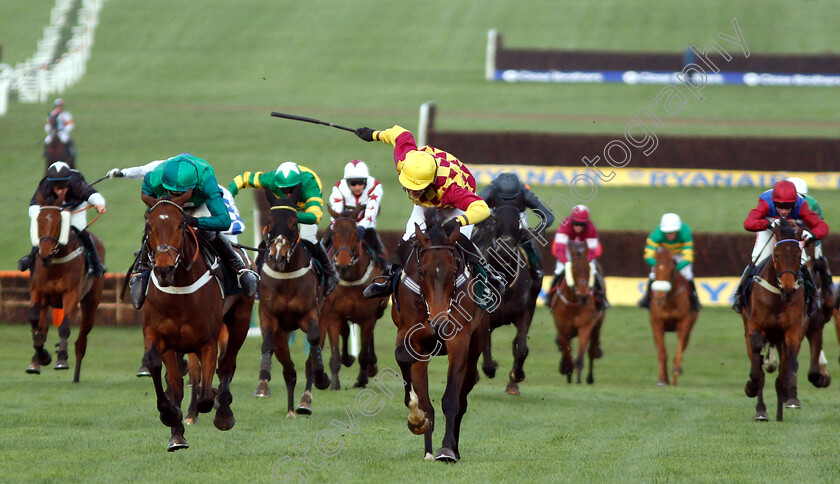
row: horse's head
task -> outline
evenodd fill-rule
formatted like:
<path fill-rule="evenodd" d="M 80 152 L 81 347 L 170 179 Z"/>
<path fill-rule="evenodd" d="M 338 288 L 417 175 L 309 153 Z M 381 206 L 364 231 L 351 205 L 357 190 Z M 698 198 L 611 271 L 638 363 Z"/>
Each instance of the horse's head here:
<path fill-rule="evenodd" d="M 668 293 L 673 289 L 677 281 L 677 277 L 676 264 L 673 257 L 673 253 L 668 248 L 660 246 L 656 251 L 655 256 L 655 264 L 653 270 L 654 280 L 651 285 L 651 289 L 654 298 L 658 305 L 662 305 Z"/>
<path fill-rule="evenodd" d="M 282 269 L 290 260 L 300 240 L 297 212 L 295 205 L 290 199 L 280 197 L 270 209 L 267 224 L 264 229 L 264 236 L 266 243 L 266 261 Z"/>
<path fill-rule="evenodd" d="M 504 242 L 510 249 L 522 242 L 524 235 L 522 228 L 521 218 L 519 208 L 513 205 L 501 205 L 494 208 L 494 241 Z"/>
<path fill-rule="evenodd" d="M 349 272 L 351 268 L 358 260 L 362 252 L 362 236 L 360 228 L 357 224 L 356 220 L 359 214 L 364 207 L 356 207 L 355 209 L 339 214 L 330 209 L 331 214 L 335 220 L 332 229 L 332 233 L 333 259 L 336 269 L 341 276 L 346 276 Z"/>
<path fill-rule="evenodd" d="M 594 284 L 594 273 L 591 269 L 588 257 L 588 247 L 586 242 L 571 240 L 568 245 L 568 249 L 571 256 L 566 271 L 566 284 L 574 290 L 578 303 L 583 304 L 587 303 L 591 288 Z"/>
<path fill-rule="evenodd" d="M 183 205 L 192 197 L 192 191 L 190 190 L 177 197 L 157 199 L 144 194 L 143 200 L 149 207 L 146 217 L 146 228 L 148 236 L 149 255 L 157 279 L 162 286 L 171 286 L 174 282 L 175 270 L 183 258 L 187 227 L 184 220 Z"/>
<path fill-rule="evenodd" d="M 427 210 L 426 223 L 426 232 L 422 231 L 419 225 L 415 223 L 415 251 L 417 255 L 417 281 L 424 296 L 430 321 L 434 330 L 446 321 L 450 320 L 450 313 L 456 285 L 456 277 L 463 266 L 463 262 L 457 253 L 455 244 L 461 232 L 457 229 L 447 236 L 442 229 L 439 211 L 434 210 L 434 214 Z"/>
<path fill-rule="evenodd" d="M 59 251 L 62 245 L 66 245 L 69 239 L 71 213 L 62 209 L 67 192 L 63 191 L 54 202 L 48 202 L 41 194 L 37 194 L 37 200 L 40 206 L 40 210 L 37 218 L 33 219 L 30 233 L 32 245 L 39 247 L 38 254 L 45 266 L 49 266 L 53 258 Z"/>
<path fill-rule="evenodd" d="M 778 225 L 774 227 L 774 234 L 776 241 L 772 253 L 772 258 L 778 285 L 781 291 L 781 297 L 784 302 L 789 302 L 795 292 L 800 286 L 799 272 L 801 261 L 801 247 L 800 242 L 803 229 L 785 219 L 780 217 Z"/>

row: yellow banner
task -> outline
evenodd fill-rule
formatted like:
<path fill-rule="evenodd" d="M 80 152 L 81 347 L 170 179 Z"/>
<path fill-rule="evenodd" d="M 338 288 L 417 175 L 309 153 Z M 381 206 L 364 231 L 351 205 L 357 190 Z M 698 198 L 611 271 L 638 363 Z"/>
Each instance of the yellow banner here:
<path fill-rule="evenodd" d="M 792 175 L 804 179 L 810 189 L 840 189 L 840 172 L 793 172 L 696 169 L 622 168 L 599 167 L 603 173 L 604 179 L 599 178 L 595 173 L 582 167 L 559 167 L 524 165 L 486 165 L 478 164 L 469 166 L 479 185 L 487 185 L 501 172 L 515 172 L 522 181 L 530 185 L 567 186 L 576 175 L 588 175 L 597 185 L 623 187 L 654 187 L 658 186 L 677 187 L 746 187 L 768 189 L 777 181 L 786 179 Z"/>

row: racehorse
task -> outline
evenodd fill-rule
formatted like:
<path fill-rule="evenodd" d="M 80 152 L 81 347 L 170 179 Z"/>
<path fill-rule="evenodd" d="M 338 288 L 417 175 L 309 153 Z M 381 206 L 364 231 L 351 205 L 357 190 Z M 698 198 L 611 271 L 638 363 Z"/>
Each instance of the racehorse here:
<path fill-rule="evenodd" d="M 75 168 L 75 158 L 69 148 L 69 145 L 61 141 L 58 135 L 57 120 L 55 117 L 51 117 L 50 143 L 45 143 L 42 155 L 45 160 L 45 172 L 51 164 L 57 161 L 62 161 L 68 164 L 71 169 Z"/>
<path fill-rule="evenodd" d="M 490 314 L 483 357 L 482 370 L 490 378 L 494 377 L 498 364 L 492 357 L 491 332 L 504 324 L 513 324 L 516 328 L 516 334 L 513 340 L 512 349 L 514 360 L 506 391 L 510 395 L 519 395 L 519 383 L 525 380 L 524 364 L 529 352 L 527 339 L 541 283 L 534 278 L 526 263 L 527 258 L 520 244 L 531 233 L 522 229 L 519 209 L 512 205 L 503 205 L 495 208 L 491 217 L 476 225 L 473 232 L 473 240 L 485 255 L 491 268 L 505 279 L 506 286 L 497 309 Z"/>
<path fill-rule="evenodd" d="M 320 319 L 321 333 L 320 343 L 323 347 L 326 337 L 329 336 L 331 355 L 329 362 L 331 377 L 331 389 L 338 390 L 340 386 L 338 373 L 343 362 L 347 367 L 352 364 L 353 358 L 347 351 L 347 341 L 349 334 L 349 323 L 357 323 L 361 330 L 361 347 L 359 355 L 359 372 L 354 387 L 366 387 L 369 377 L 375 376 L 378 371 L 377 360 L 374 349 L 374 328 L 377 320 L 383 316 L 389 299 L 383 297 L 371 300 L 366 299 L 362 293 L 365 287 L 376 277 L 381 275 L 381 271 L 376 265 L 373 257 L 364 243 L 356 220 L 359 213 L 364 209 L 363 205 L 343 215 L 329 210 L 335 221 L 332 228 L 332 257 L 339 276 L 339 282 L 335 289 L 325 300 Z M 340 336 L 344 336 L 344 352 L 339 347 Z"/>
<path fill-rule="evenodd" d="M 262 356 L 259 375 L 260 381 L 254 396 L 268 396 L 268 382 L 271 378 L 270 368 L 272 351 L 282 365 L 287 394 L 287 417 L 292 418 L 297 414 L 311 415 L 311 388 L 314 380 L 317 389 L 326 389 L 331 383 L 324 370 L 320 342 L 319 314 L 323 301 L 320 297 L 319 283 L 312 258 L 301 243 L 296 208 L 291 200 L 283 198 L 276 200 L 270 211 L 267 224 L 264 229 L 266 255 L 261 271 L 259 312 L 261 332 L 263 337 Z M 296 410 L 293 405 L 297 376 L 289 348 L 289 336 L 299 328 L 306 334 L 310 349 L 306 364 L 306 385 L 301 401 Z"/>
<path fill-rule="evenodd" d="M 153 267 L 144 305 L 142 309 L 145 350 L 143 362 L 150 371 L 153 380 L 161 422 L 172 429 L 167 451 L 173 451 L 190 447 L 184 437 L 181 406 L 183 395 L 183 378 L 178 353 L 193 353 L 201 362 L 201 380 L 197 387 L 197 410 L 204 414 L 214 408 L 214 397 L 218 404 L 213 423 L 220 430 L 230 430 L 236 423 L 231 407 L 230 383 L 235 372 L 237 355 L 247 335 L 253 299 L 234 296 L 223 299 L 222 283 L 217 281 L 213 274 L 218 268 L 217 260 L 208 263 L 202 255 L 196 231 L 184 221 L 183 205 L 192 197 L 192 189 L 181 195 L 171 198 L 158 199 L 144 194 L 143 200 L 150 208 L 146 215 L 146 230 Z M 218 356 L 219 392 L 215 396 L 212 384 Z M 163 390 L 161 374 L 162 364 L 166 367 L 167 392 Z"/>
<path fill-rule="evenodd" d="M 780 357 L 780 368 L 775 384 L 777 396 L 777 421 L 783 421 L 783 406 L 798 409 L 801 405 L 797 397 L 796 377 L 799 349 L 807 327 L 805 311 L 803 283 L 800 276 L 801 240 L 802 229 L 780 217 L 778 226 L 774 227 L 775 244 L 770 257 L 757 270 L 747 304 L 741 314 L 744 324 L 748 355 L 751 361 L 750 378 L 745 387 L 745 393 L 749 398 L 758 397 L 754 421 L 768 421 L 763 396 L 764 376 L 762 350 L 766 343 L 777 350 Z"/>
<path fill-rule="evenodd" d="M 562 354 L 561 362 L 559 368 L 560 373 L 567 376 L 567 382 L 571 383 L 573 370 L 576 370 L 576 382 L 581 384 L 581 375 L 584 364 L 584 353 L 588 354 L 589 368 L 586 379 L 587 384 L 593 384 L 594 361 L 598 356 L 600 332 L 605 316 L 605 309 L 597 309 L 593 288 L 595 281 L 595 275 L 588 260 L 588 248 L 585 242 L 571 240 L 567 246 L 571 256 L 566 268 L 564 278 L 552 292 L 550 304 L 557 332 L 556 342 Z M 573 361 L 571 354 L 571 341 L 574 336 L 578 338 L 577 358 Z"/>
<path fill-rule="evenodd" d="M 28 312 L 35 352 L 26 373 L 40 374 L 40 366 L 49 364 L 52 358 L 44 348 L 49 325 L 47 315 L 50 308 L 54 308 L 54 313 L 63 308 L 63 318 L 58 329 L 60 338 L 55 370 L 68 369 L 67 354 L 71 320 L 75 315 L 77 307 L 81 307 L 81 318 L 78 336 L 75 343 L 75 367 L 73 383 L 79 382 L 81 362 L 85 355 L 87 346 L 87 335 L 91 330 L 104 285 L 104 277 L 94 277 L 87 273 L 83 244 L 70 225 L 70 212 L 61 208 L 66 195 L 66 191 L 54 203 L 48 204 L 39 193 L 37 200 L 41 206 L 38 216 L 34 219 L 31 232 L 32 244 L 38 246 L 38 254 L 33 268 L 30 289 L 30 308 Z M 94 235 L 90 235 L 104 263 L 105 257 L 104 244 Z"/>
<path fill-rule="evenodd" d="M 667 356 L 665 342 L 665 332 L 676 332 L 677 338 L 677 348 L 672 367 L 673 385 L 677 386 L 679 376 L 683 374 L 682 362 L 684 352 L 688 344 L 691 331 L 698 317 L 698 312 L 691 310 L 689 282 L 678 271 L 671 251 L 665 247 L 659 247 L 655 253 L 654 280 L 651 284 L 652 297 L 649 313 L 654 342 L 656 346 L 659 366 L 657 385 L 670 385 L 667 370 Z"/>
<path fill-rule="evenodd" d="M 829 387 L 831 380 L 827 367 L 827 363 L 823 350 L 823 326 L 832 319 L 837 300 L 834 286 L 830 283 L 826 284 L 817 272 L 818 266 L 827 262 L 815 259 L 815 244 L 807 244 L 804 249 L 805 265 L 811 273 L 816 284 L 816 297 L 820 297 L 821 303 L 820 308 L 808 317 L 808 324 L 806 330 L 806 336 L 809 342 L 810 352 L 810 365 L 808 373 L 808 380 L 816 387 L 820 388 Z M 828 270 L 826 266 L 823 270 Z"/>
<path fill-rule="evenodd" d="M 486 281 L 483 293 L 477 286 L 477 277 L 467 267 L 464 253 L 455 245 L 461 234 L 458 228 L 447 237 L 441 227 L 442 217 L 439 211 L 432 208 L 425 211 L 426 233 L 416 223 L 414 238 L 409 247 L 410 253 L 401 258 L 405 264 L 393 297 L 392 318 L 397 328 L 395 356 L 405 383 L 405 404 L 409 408 L 408 427 L 416 435 L 424 435 L 425 452 L 424 458 L 456 463 L 460 458 L 459 437 L 461 422 L 467 408 L 467 397 L 478 379 L 477 361 L 482 351 L 488 323 L 487 313 L 478 303 L 493 299 Z M 432 435 L 435 423 L 435 416 L 428 389 L 428 365 L 433 355 L 448 355 L 447 383 L 441 403 L 445 419 L 443 445 L 433 456 L 432 451 Z"/>

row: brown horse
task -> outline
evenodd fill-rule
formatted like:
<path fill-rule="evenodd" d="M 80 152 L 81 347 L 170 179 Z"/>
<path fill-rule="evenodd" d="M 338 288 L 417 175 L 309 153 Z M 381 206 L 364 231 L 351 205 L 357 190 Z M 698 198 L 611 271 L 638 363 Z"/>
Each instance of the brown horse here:
<path fill-rule="evenodd" d="M 183 378 L 177 353 L 193 353 L 199 358 L 201 367 L 201 381 L 197 388 L 199 412 L 206 413 L 213 409 L 215 396 L 218 404 L 213 424 L 220 430 L 229 430 L 234 426 L 235 420 L 231 407 L 230 383 L 235 372 L 237 355 L 247 335 L 253 301 L 236 297 L 224 299 L 221 284 L 212 276 L 217 263 L 207 263 L 199 248 L 198 236 L 193 228 L 185 224 L 182 206 L 193 195 L 191 190 L 170 200 L 143 195 L 143 200 L 150 208 L 146 215 L 146 227 L 153 268 L 143 310 L 144 363 L 150 371 L 153 380 L 161 422 L 171 428 L 171 437 L 167 450 L 172 451 L 189 447 L 184 437 L 181 407 L 183 395 Z M 220 347 L 222 352 L 218 359 L 219 388 L 216 397 L 212 385 Z M 166 367 L 167 391 L 163 389 L 161 374 L 162 364 Z"/>
<path fill-rule="evenodd" d="M 807 270 L 811 272 L 816 286 L 816 291 L 821 303 L 820 308 L 808 317 L 808 322 L 806 330 L 806 336 L 809 342 L 810 354 L 810 364 L 808 374 L 808 379 L 816 388 L 824 388 L 830 385 L 831 380 L 823 350 L 823 329 L 825 324 L 831 320 L 836 303 L 836 296 L 833 284 L 821 277 L 816 269 L 828 270 L 827 267 L 819 267 L 827 262 L 823 259 L 819 260 L 815 258 L 815 244 L 807 244 L 804 250 Z"/>
<path fill-rule="evenodd" d="M 766 343 L 777 350 L 780 357 L 780 368 L 775 384 L 777 396 L 777 421 L 783 421 L 783 406 L 798 409 L 801 405 L 797 397 L 796 375 L 798 367 L 798 352 L 808 324 L 805 312 L 803 283 L 800 276 L 801 238 L 802 230 L 784 219 L 780 219 L 780 225 L 774 228 L 775 242 L 770 259 L 758 267 L 748 300 L 749 304 L 741 313 L 744 322 L 747 352 L 751 362 L 750 378 L 745 387 L 745 393 L 749 398 L 758 397 L 754 421 L 768 421 L 763 397 L 764 377 L 762 350 Z"/>
<path fill-rule="evenodd" d="M 677 348 L 672 367 L 673 385 L 677 386 L 679 377 L 683 372 L 682 362 L 684 352 L 688 344 L 691 331 L 698 317 L 698 312 L 691 310 L 689 282 L 678 271 L 671 251 L 664 247 L 659 247 L 655 253 L 654 280 L 651 285 L 652 299 L 649 313 L 654 342 L 656 346 L 659 369 L 657 385 L 669 385 L 665 339 L 665 332 L 676 332 L 677 338 Z"/>
<path fill-rule="evenodd" d="M 400 367 L 405 385 L 405 404 L 409 408 L 408 427 L 415 435 L 424 435 L 425 458 L 455 463 L 460 459 L 459 436 L 461 422 L 467 408 L 467 397 L 478 379 L 477 361 L 482 351 L 488 323 L 487 313 L 476 301 L 499 300 L 488 286 L 478 297 L 476 289 L 477 277 L 469 272 L 462 251 L 455 246 L 461 231 L 455 230 L 447 237 L 441 229 L 441 215 L 437 209 L 427 209 L 425 216 L 427 233 L 416 226 L 410 254 L 403 258 L 405 265 L 393 297 L 392 318 L 397 328 L 395 356 Z M 445 419 L 443 445 L 433 456 L 432 444 L 435 416 L 428 388 L 428 365 L 432 356 L 448 354 L 447 382 L 441 404 Z"/>
<path fill-rule="evenodd" d="M 576 382 L 581 384 L 581 375 L 584 364 L 584 353 L 588 354 L 589 366 L 586 382 L 591 385 L 594 381 L 593 373 L 594 361 L 598 356 L 600 332 L 605 316 L 605 309 L 597 310 L 593 291 L 595 277 L 588 260 L 588 248 L 585 242 L 577 241 L 570 241 L 568 247 L 571 257 L 566 269 L 564 278 L 553 292 L 549 306 L 552 311 L 557 332 L 557 344 L 562 354 L 562 358 L 559 368 L 560 373 L 567 376 L 567 382 L 571 383 L 573 370 L 576 370 Z M 577 357 L 573 362 L 571 354 L 571 341 L 574 336 L 578 338 Z"/>
<path fill-rule="evenodd" d="M 254 396 L 268 396 L 272 352 L 282 365 L 287 394 L 287 417 L 292 418 L 297 414 L 311 415 L 311 388 L 314 380 L 317 389 L 326 389 L 331 384 L 324 370 L 320 342 L 319 314 L 323 301 L 319 296 L 319 285 L 312 258 L 301 243 L 296 209 L 290 199 L 277 199 L 271 208 L 264 234 L 266 245 L 265 261 L 261 269 L 259 316 L 263 343 L 258 386 Z M 297 328 L 306 333 L 310 349 L 306 364 L 306 385 L 300 404 L 294 409 L 294 392 L 297 376 L 289 347 L 289 337 Z"/>
<path fill-rule="evenodd" d="M 473 240 L 485 255 L 491 268 L 505 279 L 506 285 L 498 308 L 490 314 L 488 330 L 483 356 L 482 371 L 490 378 L 494 378 L 498 363 L 492 358 L 492 347 L 491 334 L 493 330 L 506 324 L 513 324 L 516 328 L 516 334 L 513 340 L 512 349 L 514 360 L 506 390 L 508 394 L 519 395 L 519 384 L 525 379 L 524 364 L 529 352 L 527 341 L 529 330 L 534 313 L 541 282 L 534 279 L 526 263 L 527 258 L 520 245 L 530 233 L 522 229 L 519 209 L 515 206 L 502 205 L 495 208 L 492 216 L 476 226 L 473 232 Z"/>
<path fill-rule="evenodd" d="M 320 343 L 323 347 L 325 339 L 329 335 L 331 355 L 329 363 L 331 374 L 331 389 L 338 390 L 340 386 L 338 373 L 343 362 L 347 366 L 352 365 L 353 359 L 347 352 L 347 341 L 349 334 L 349 323 L 358 324 L 361 330 L 361 349 L 359 355 L 359 372 L 354 387 L 366 387 L 369 377 L 375 376 L 378 371 L 377 360 L 374 349 L 374 330 L 376 322 L 383 315 L 389 299 L 383 297 L 370 300 L 365 298 L 362 293 L 365 287 L 376 277 L 381 275 L 381 270 L 377 267 L 373 258 L 360 236 L 356 218 L 364 206 L 360 206 L 344 216 L 329 210 L 335 220 L 332 229 L 332 255 L 339 278 L 339 282 L 335 289 L 325 300 L 320 319 L 320 325 L 322 330 Z M 344 337 L 344 353 L 339 347 L 340 336 Z"/>
<path fill-rule="evenodd" d="M 51 117 L 51 128 L 50 132 L 51 142 L 45 144 L 42 155 L 45 161 L 45 172 L 51 164 L 57 161 L 62 161 L 68 164 L 71 169 L 75 167 L 75 159 L 70 150 L 68 144 L 63 143 L 57 135 L 57 120 Z"/>
<path fill-rule="evenodd" d="M 40 366 L 51 363 L 51 356 L 44 348 L 49 325 L 47 314 L 50 308 L 63 309 L 63 318 L 58 329 L 60 338 L 55 370 L 68 369 L 68 341 L 70 334 L 70 325 L 78 307 L 81 307 L 81 319 L 78 336 L 75 343 L 75 354 L 76 358 L 73 382 L 79 382 L 81 362 L 85 355 L 87 346 L 87 335 L 91 330 L 104 285 L 104 277 L 94 277 L 87 273 L 83 246 L 79 238 L 70 227 L 70 212 L 61 209 L 66 193 L 49 205 L 39 196 L 38 200 L 41 208 L 31 232 L 33 245 L 37 245 L 39 250 L 32 272 L 30 291 L 30 308 L 28 313 L 35 352 L 26 373 L 40 374 Z M 104 244 L 94 235 L 90 235 L 104 263 L 105 257 Z"/>

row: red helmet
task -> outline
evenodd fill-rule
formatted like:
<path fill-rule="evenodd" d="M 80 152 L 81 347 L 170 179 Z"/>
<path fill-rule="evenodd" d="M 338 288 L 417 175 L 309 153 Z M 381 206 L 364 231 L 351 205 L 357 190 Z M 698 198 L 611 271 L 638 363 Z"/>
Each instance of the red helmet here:
<path fill-rule="evenodd" d="M 572 210 L 571 214 L 571 218 L 573 222 L 586 223 L 590 221 L 590 216 L 588 207 L 584 205 L 576 205 Z"/>
<path fill-rule="evenodd" d="M 796 203 L 798 196 L 795 185 L 791 182 L 787 180 L 782 180 L 775 183 L 772 194 L 772 201 L 775 203 Z"/>

